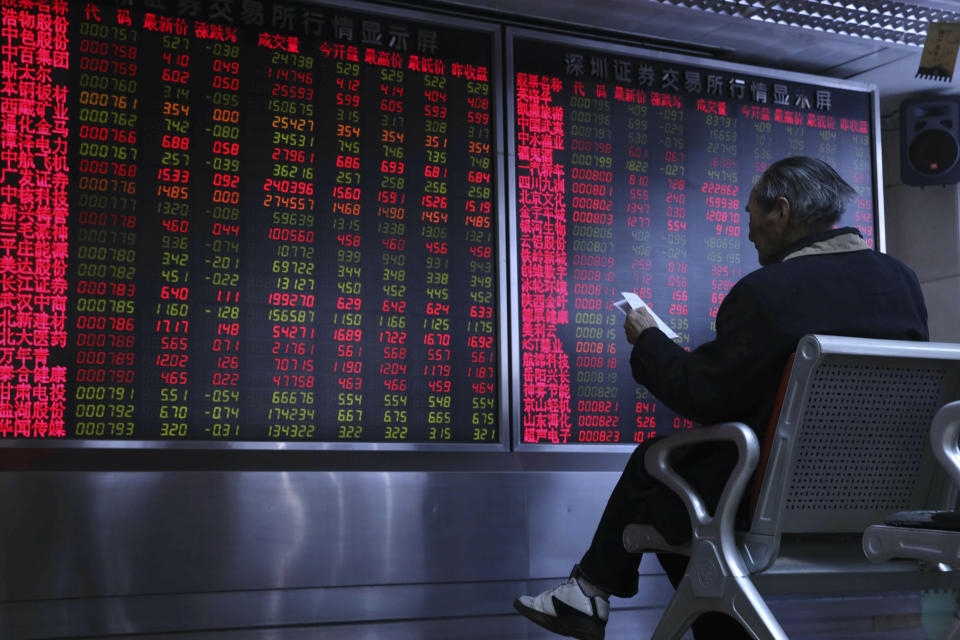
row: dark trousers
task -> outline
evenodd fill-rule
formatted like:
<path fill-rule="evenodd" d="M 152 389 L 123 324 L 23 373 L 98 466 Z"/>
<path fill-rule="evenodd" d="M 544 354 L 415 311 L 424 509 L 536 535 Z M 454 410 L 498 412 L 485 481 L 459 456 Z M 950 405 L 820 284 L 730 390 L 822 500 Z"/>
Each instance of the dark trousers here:
<path fill-rule="evenodd" d="M 630 598 L 638 591 L 638 568 L 642 555 L 629 553 L 623 548 L 622 537 L 623 530 L 629 523 L 652 524 L 672 544 L 679 544 L 690 539 L 692 534 L 687 513 L 680 499 L 645 471 L 642 458 L 655 440 L 649 440 L 636 448 L 613 491 L 595 532 L 591 545 L 579 563 L 579 570 L 585 578 L 598 587 L 618 597 Z M 678 452 L 671 462 L 701 495 L 711 511 L 715 508 L 727 476 L 735 460 L 736 450 L 716 446 L 711 450 L 700 449 Z M 692 626 L 696 640 L 750 640 L 749 636 L 737 622 L 723 614 L 709 613 L 701 616 Z M 659 559 L 673 585 L 678 584 L 686 569 L 687 557 L 670 554 L 660 554 Z"/>

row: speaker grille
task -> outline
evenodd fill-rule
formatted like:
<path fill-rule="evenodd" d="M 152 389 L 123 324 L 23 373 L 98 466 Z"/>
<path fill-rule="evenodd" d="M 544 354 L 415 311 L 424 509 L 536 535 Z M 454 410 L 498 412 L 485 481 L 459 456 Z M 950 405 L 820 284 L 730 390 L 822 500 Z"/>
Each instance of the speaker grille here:
<path fill-rule="evenodd" d="M 835 364 L 821 366 L 812 382 L 799 440 L 795 445 L 799 448 L 790 483 L 794 488 L 787 496 L 785 506 L 788 511 L 806 510 L 825 511 L 875 510 L 895 511 L 909 508 L 915 478 L 929 444 L 928 432 L 933 416 L 939 407 L 945 372 L 902 368 Z M 856 406 L 844 406 L 849 392 L 855 392 L 864 399 Z"/>
<path fill-rule="evenodd" d="M 960 100 L 955 96 L 939 96 L 932 98 L 921 98 L 906 100 L 902 103 L 900 121 L 901 177 L 904 184 L 920 186 L 942 184 L 951 184 L 960 181 Z"/>
<path fill-rule="evenodd" d="M 946 172 L 953 168 L 958 158 L 958 143 L 948 132 L 940 129 L 928 129 L 919 134 L 910 145 L 909 152 L 910 161 L 917 171 L 927 175 L 935 176 Z"/>

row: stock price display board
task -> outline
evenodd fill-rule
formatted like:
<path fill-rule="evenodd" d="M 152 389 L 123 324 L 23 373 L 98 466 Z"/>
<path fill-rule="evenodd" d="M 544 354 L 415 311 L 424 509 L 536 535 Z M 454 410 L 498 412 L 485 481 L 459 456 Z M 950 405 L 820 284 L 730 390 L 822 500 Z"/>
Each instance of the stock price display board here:
<path fill-rule="evenodd" d="M 3 182 L 0 249 L 0 432 L 4 438 L 62 438 L 78 440 L 418 443 L 499 443 L 498 405 L 499 311 L 495 249 L 494 32 L 481 24 L 432 22 L 412 12 L 374 13 L 360 4 L 323 5 L 257 1 L 201 3 L 24 2 L 3 3 Z"/>
<path fill-rule="evenodd" d="M 611 306 L 625 290 L 638 294 L 679 335 L 678 342 L 688 350 L 711 339 L 720 302 L 737 280 L 759 266 L 748 233 L 747 201 L 754 181 L 770 163 L 789 155 L 807 155 L 828 161 L 858 192 L 840 225 L 856 226 L 872 247 L 874 240 L 874 96 L 865 86 L 611 46 L 600 47 L 582 40 L 555 38 L 547 41 L 529 32 L 512 32 L 508 41 L 508 65 L 511 82 L 513 181 L 515 189 L 510 218 L 517 283 L 519 386 L 516 404 L 517 443 L 543 446 L 588 443 L 634 443 L 692 425 L 665 407 L 632 379 L 621 313 Z"/>

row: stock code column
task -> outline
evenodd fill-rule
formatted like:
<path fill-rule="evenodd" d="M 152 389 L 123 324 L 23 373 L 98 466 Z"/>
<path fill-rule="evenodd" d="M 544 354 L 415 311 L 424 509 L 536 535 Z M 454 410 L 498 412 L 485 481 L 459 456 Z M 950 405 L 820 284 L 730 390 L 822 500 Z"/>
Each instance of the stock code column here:
<path fill-rule="evenodd" d="M 72 213 L 70 224 L 73 283 L 70 308 L 72 319 L 70 343 L 75 347 L 68 406 L 69 435 L 83 437 L 130 437 L 134 435 L 134 408 L 136 404 L 134 306 L 137 289 L 135 257 L 137 238 L 139 147 L 137 143 L 140 78 L 138 74 L 142 46 L 137 29 L 118 24 L 101 25 L 98 11 L 91 10 L 77 23 L 71 45 L 75 53 L 77 91 L 72 95 L 75 139 L 71 195 Z"/>
<path fill-rule="evenodd" d="M 514 213 L 520 321 L 520 442 L 533 444 L 632 443 L 692 425 L 633 381 L 629 365 L 630 348 L 622 329 L 624 316 L 611 305 L 629 291 L 644 300 L 677 335 L 676 344 L 689 351 L 712 339 L 722 299 L 740 277 L 759 266 L 748 236 L 746 206 L 753 183 L 775 159 L 802 153 L 829 161 L 859 192 L 841 224 L 857 226 L 870 243 L 873 237 L 872 162 L 869 149 L 871 105 L 869 94 L 852 89 L 819 87 L 808 77 L 785 80 L 747 71 L 699 67 L 694 59 L 643 56 L 637 49 L 593 50 L 586 41 L 548 42 L 518 36 L 513 39 L 513 93 L 516 190 Z"/>

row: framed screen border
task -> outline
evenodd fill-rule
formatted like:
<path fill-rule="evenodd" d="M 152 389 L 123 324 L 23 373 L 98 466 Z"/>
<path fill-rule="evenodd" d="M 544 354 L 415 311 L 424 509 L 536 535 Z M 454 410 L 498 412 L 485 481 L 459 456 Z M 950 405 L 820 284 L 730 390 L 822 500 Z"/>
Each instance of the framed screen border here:
<path fill-rule="evenodd" d="M 498 440 L 494 442 L 349 442 L 327 441 L 305 442 L 259 440 L 239 441 L 133 439 L 0 438 L 0 449 L 87 449 L 122 450 L 307 451 L 390 451 L 503 452 L 509 449 L 510 419 L 508 362 L 509 352 L 508 265 L 506 231 L 504 140 L 506 135 L 503 111 L 503 26 L 497 23 L 397 7 L 389 7 L 351 0 L 334 3 L 299 0 L 301 5 L 313 5 L 331 10 L 345 10 L 392 18 L 400 18 L 426 24 L 475 31 L 489 36 L 491 49 L 490 82 L 492 87 L 491 106 L 493 121 L 491 141 L 492 178 L 495 182 L 494 207 L 495 236 L 490 240 L 494 250 L 497 288 L 497 355 L 499 359 L 495 379 L 498 386 L 497 397 Z"/>
<path fill-rule="evenodd" d="M 616 54 L 655 61 L 689 65 L 702 69 L 744 74 L 777 80 L 809 84 L 819 87 L 859 92 L 869 97 L 872 160 L 871 165 L 874 210 L 874 236 L 876 249 L 885 253 L 884 206 L 882 180 L 882 151 L 880 145 L 880 108 L 878 87 L 872 84 L 718 60 L 690 55 L 659 51 L 638 45 L 613 43 L 587 37 L 549 33 L 529 28 L 507 27 L 505 31 L 505 73 L 506 119 L 510 129 L 503 131 L 507 138 L 507 156 L 504 162 L 507 174 L 508 227 L 511 244 L 508 248 L 510 282 L 514 285 L 510 292 L 510 308 L 515 312 L 510 315 L 510 353 L 512 449 L 521 452 L 625 452 L 636 448 L 636 443 L 612 444 L 580 444 L 522 443 L 521 411 L 522 407 L 521 389 L 520 318 L 519 290 L 520 270 L 517 239 L 516 148 L 515 124 L 516 74 L 514 64 L 514 43 L 519 38 L 552 44 L 563 44 L 582 49 L 601 51 L 605 54 Z"/>

